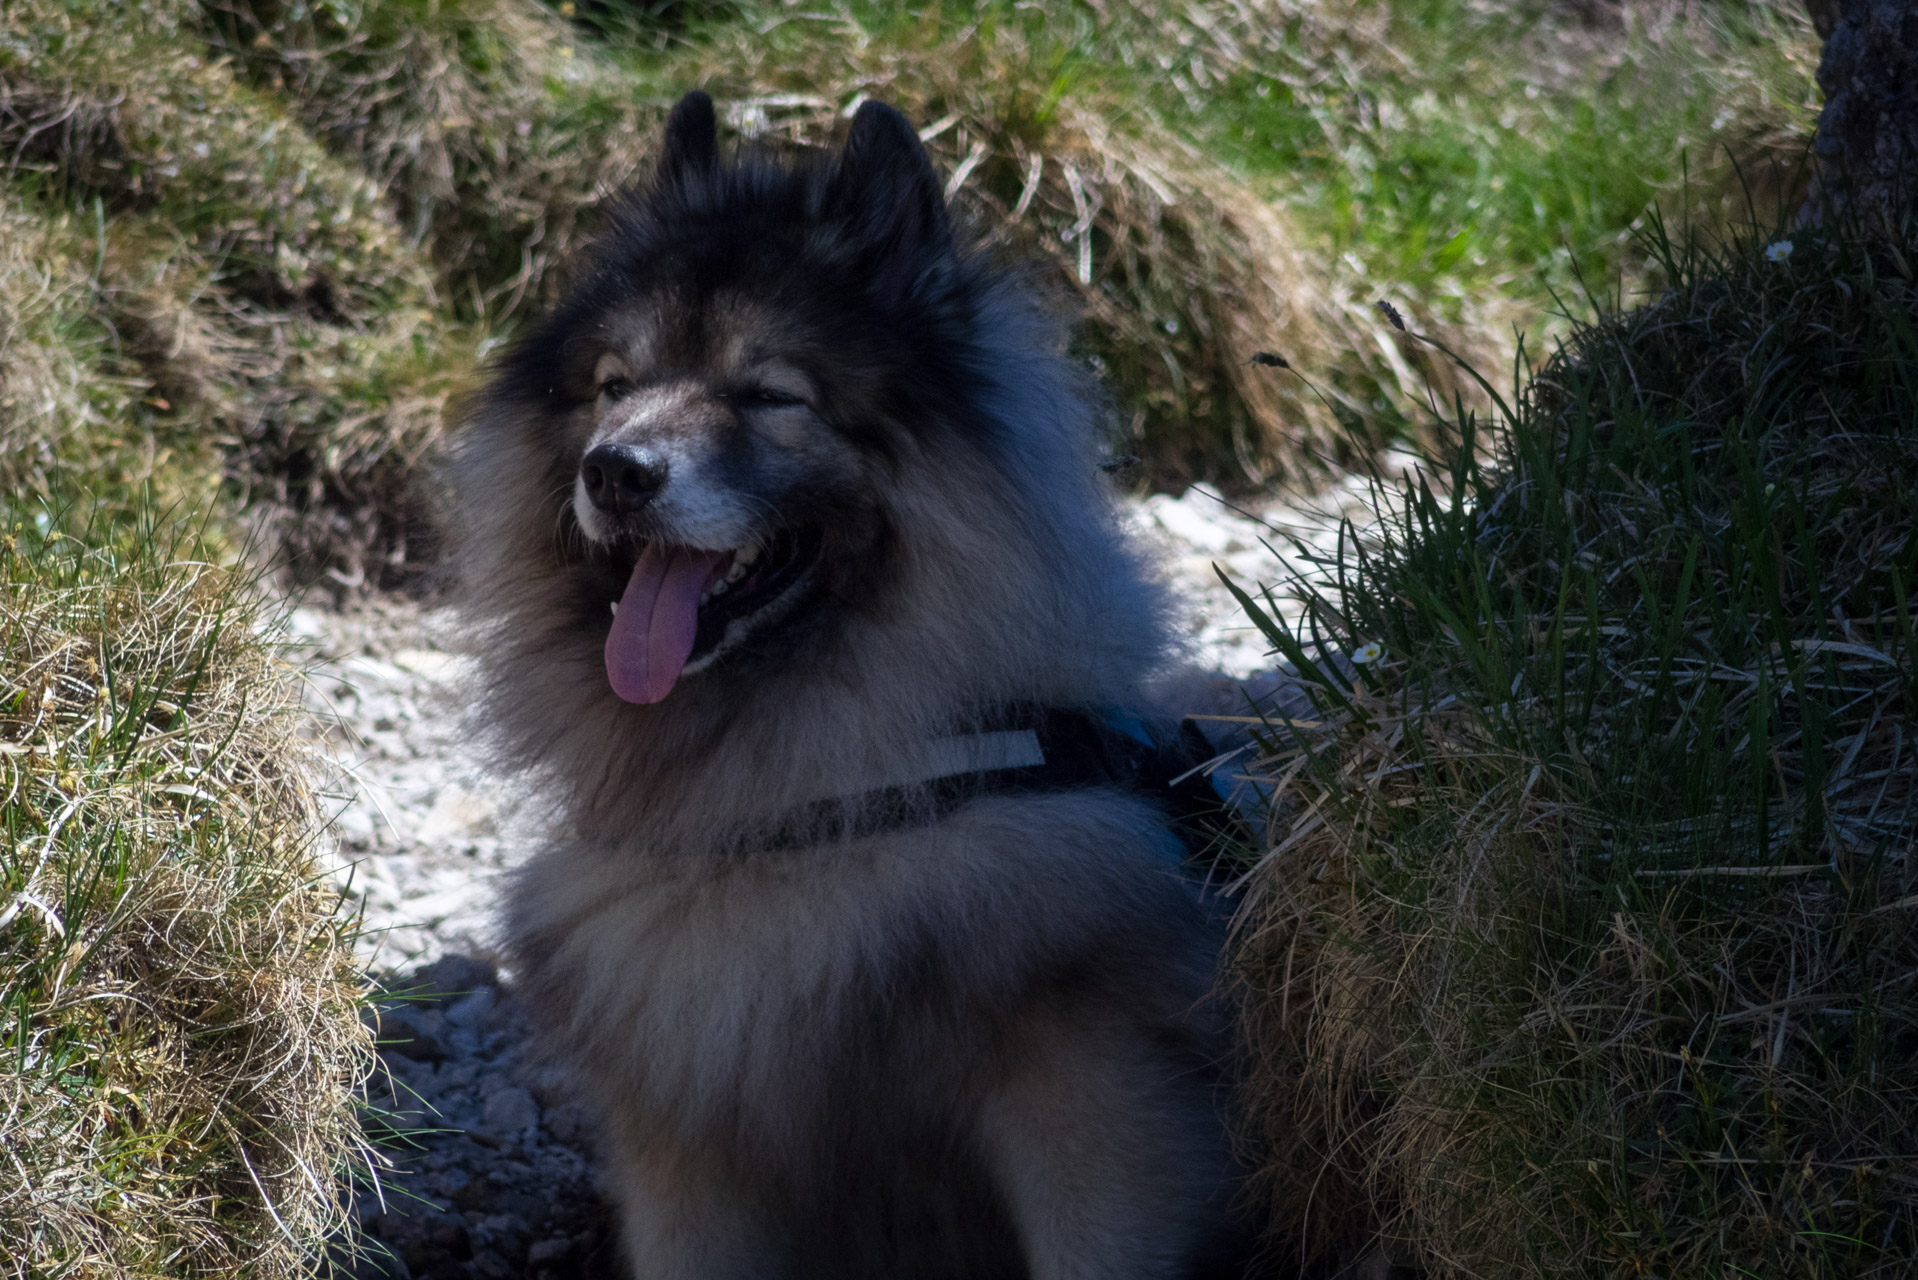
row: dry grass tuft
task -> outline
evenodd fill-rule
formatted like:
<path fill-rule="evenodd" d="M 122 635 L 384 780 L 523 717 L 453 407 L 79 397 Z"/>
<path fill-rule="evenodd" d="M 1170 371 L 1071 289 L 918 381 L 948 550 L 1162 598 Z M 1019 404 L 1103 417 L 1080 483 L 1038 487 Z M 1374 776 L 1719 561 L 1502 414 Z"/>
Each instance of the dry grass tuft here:
<path fill-rule="evenodd" d="M 169 3 L 112 12 L 32 1 L 8 11 L 14 42 L 0 50 L 0 155 L 15 216 L 55 232 L 81 270 L 62 281 L 62 306 L 87 333 L 75 346 L 89 375 L 79 400 L 114 399 L 106 414 L 147 439 L 147 452 L 192 455 L 224 467 L 240 498 L 268 509 L 305 577 L 329 570 L 351 582 L 404 564 L 407 538 L 425 523 L 414 473 L 439 439 L 439 403 L 469 356 L 436 315 L 430 268 L 405 241 L 377 182 L 332 156 L 273 100 L 236 81 L 229 66 L 206 55 L 193 7 Z M 84 450 L 65 459 L 72 471 L 92 467 Z M 40 447 L 58 433 L 40 427 Z"/>
<path fill-rule="evenodd" d="M 1653 305 L 1580 328 L 1486 445 L 1468 419 L 1428 480 L 1379 491 L 1381 530 L 1303 583 L 1312 619 L 1296 633 L 1262 622 L 1299 671 L 1315 711 L 1267 731 L 1261 771 L 1278 790 L 1270 850 L 1249 870 L 1239 958 L 1257 1067 L 1250 1097 L 1273 1150 L 1264 1185 L 1299 1254 L 1348 1257 L 1376 1238 L 1432 1275 L 1894 1277 L 1918 1249 L 1918 887 L 1918 771 L 1913 762 L 1918 620 L 1909 592 L 1918 579 L 1918 238 L 1867 248 L 1834 231 L 1768 235 L 1713 251 L 1654 232 L 1650 245 L 1676 284 Z"/>
<path fill-rule="evenodd" d="M 630 181 L 648 157 L 668 101 L 639 76 L 597 55 L 556 12 L 525 0 L 466 0 L 424 7 L 413 0 L 370 0 L 352 5 L 288 6 L 244 0 L 202 0 L 202 33 L 255 87 L 283 98 L 307 131 L 348 152 L 392 201 L 399 224 L 428 251 L 441 276 L 445 304 L 463 318 L 500 328 L 529 306 L 550 304 L 562 282 L 551 274 L 590 234 L 598 206 Z"/>
<path fill-rule="evenodd" d="M 85 316 L 86 273 L 56 230 L 10 201 L 0 198 L 0 492 L 43 489 L 88 436 L 103 433 L 104 417 L 97 412 L 89 394 L 94 370 L 74 332 Z"/>
<path fill-rule="evenodd" d="M 10 1276 L 306 1275 L 322 1238 L 340 1220 L 340 1172 L 361 1144 L 355 1100 L 372 1059 L 348 925 L 310 854 L 317 823 L 290 680 L 261 636 L 267 622 L 230 574 L 188 559 L 149 529 L 130 534 L 91 529 L 40 533 L 29 523 L 0 537 L 0 1004 L 7 1012 L 0 1039 L 0 1255 Z"/>

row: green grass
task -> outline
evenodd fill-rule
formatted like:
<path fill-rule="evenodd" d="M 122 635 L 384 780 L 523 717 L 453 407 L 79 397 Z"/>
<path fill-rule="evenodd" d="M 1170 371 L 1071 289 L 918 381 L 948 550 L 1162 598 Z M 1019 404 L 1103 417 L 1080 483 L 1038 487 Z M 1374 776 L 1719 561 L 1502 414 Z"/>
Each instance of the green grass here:
<path fill-rule="evenodd" d="M 1018 50 L 1016 85 L 1030 119 L 1041 123 L 1073 99 L 1092 101 L 1121 129 L 1166 123 L 1285 209 L 1329 261 L 1348 255 L 1372 286 L 1422 302 L 1450 321 L 1465 317 L 1472 294 L 1494 291 L 1534 325 L 1547 317 L 1549 290 L 1569 288 L 1574 268 L 1595 279 L 1647 265 L 1629 233 L 1655 200 L 1723 197 L 1728 158 L 1792 160 L 1816 110 L 1815 43 L 1797 6 L 1734 3 L 1615 12 L 1544 3 L 1489 7 L 1458 0 L 1394 0 L 1389 3 L 1245 11 L 1201 6 L 1199 18 L 1153 5 L 849 4 L 839 25 L 798 19 L 779 5 L 722 6 L 719 18 L 674 32 L 692 50 L 750 29 L 771 28 L 760 40 L 802 77 L 825 43 L 855 39 L 881 48 L 958 49 L 972 43 Z M 659 58 L 655 31 L 627 32 L 636 59 Z"/>
<path fill-rule="evenodd" d="M 1057 262 L 1057 283 L 1089 316 L 1082 347 L 1114 390 L 1114 448 L 1146 457 L 1145 481 L 1168 488 L 1205 476 L 1238 488 L 1341 452 L 1355 423 L 1375 440 L 1411 429 L 1397 409 L 1423 376 L 1447 376 L 1406 343 L 1379 343 L 1362 316 L 1382 293 L 1483 362 L 1507 362 L 1510 325 L 1549 326 L 1550 297 L 1586 277 L 1646 274 L 1625 238 L 1652 198 L 1708 205 L 1721 193 L 1725 147 L 1755 171 L 1795 149 L 1809 116 L 1811 42 L 1794 9 L 1726 4 L 1593 16 L 1543 3 L 1490 11 L 1458 0 L 1292 8 L 852 3 L 827 16 L 782 5 L 545 8 L 528 0 L 350 0 L 315 6 L 168 0 L 131 11 L 96 0 L 35 0 L 8 9 L 0 60 L 9 98 L 7 199 L 106 246 L 93 309 L 122 342 L 102 376 L 146 381 L 127 411 L 161 446 L 191 453 L 216 440 L 235 498 L 274 505 L 287 545 L 308 577 L 395 581 L 431 539 L 431 519 L 408 478 L 437 445 L 439 408 L 482 349 L 551 301 L 610 192 L 640 173 L 663 106 L 696 82 L 732 102 L 786 92 L 806 100 L 739 121 L 742 134 L 827 143 L 857 93 L 887 95 L 924 120 L 955 120 L 931 144 L 949 168 L 980 152 L 959 200 L 989 239 Z M 1254 349 L 1276 349 L 1321 371 L 1337 410 L 1244 371 Z M 1034 159 L 1045 162 L 1036 199 L 1014 220 Z"/>
<path fill-rule="evenodd" d="M 1599 279 L 1644 263 L 1629 233 L 1655 200 L 1720 193 L 1727 152 L 1747 162 L 1807 128 L 1815 108 L 1815 47 L 1797 8 L 1733 4 L 1662 13 L 1577 16 L 1565 6 L 1526 4 L 1488 8 L 1453 0 L 1420 0 L 1379 6 L 1376 30 L 1363 39 L 1333 37 L 1331 45 L 1364 70 L 1324 83 L 1328 33 L 1300 27 L 1273 41 L 1266 68 L 1238 70 L 1204 93 L 1191 125 L 1212 151 L 1308 208 L 1334 254 L 1353 253 L 1372 278 L 1421 298 L 1487 288 L 1536 297 L 1541 283 L 1564 288 L 1569 267 Z M 1180 94 L 1165 102 L 1171 112 L 1188 104 Z M 1686 191 L 1687 164 L 1698 176 Z"/>
<path fill-rule="evenodd" d="M 282 548 L 322 547 L 320 569 L 375 544 L 418 455 L 420 403 L 431 400 L 442 357 L 417 343 L 430 275 L 403 244 L 377 190 L 215 62 L 164 12 L 48 4 L 10 6 L 0 21 L 1 132 L 12 163 L 0 177 L 0 923 L 0 1275 L 302 1275 L 340 1216 L 337 1174 L 358 1145 L 360 1079 L 370 1062 L 348 920 L 314 860 L 319 821 L 309 794 L 291 673 L 278 664 L 255 582 L 232 564 L 247 557 L 243 520 L 278 521 Z M 311 532 L 334 517 L 374 529 Z M 263 486 L 280 500 L 240 509 Z"/>
<path fill-rule="evenodd" d="M 0 295 L 22 315 L 0 341 L 61 374 L 10 430 L 35 465 L 8 479 L 73 493 L 80 486 L 130 512 L 147 485 L 160 484 L 166 500 L 205 505 L 216 491 L 228 511 L 250 502 L 278 528 L 277 550 L 310 578 L 330 571 L 350 579 L 384 576 L 388 559 L 422 523 L 413 472 L 439 437 L 439 406 L 453 379 L 471 363 L 472 340 L 435 311 L 431 266 L 405 239 L 379 185 L 303 129 L 279 99 L 238 81 L 202 40 L 198 7 L 164 3 L 140 9 L 47 1 L 9 7 L 0 71 L 11 106 L 0 133 L 15 162 L 0 178 L 0 210 L 42 254 L 0 253 Z"/>
<path fill-rule="evenodd" d="M 302 1275 L 342 1213 L 338 1175 L 359 1142 L 357 1100 L 372 1051 L 357 1013 L 363 986 L 336 893 L 319 881 L 312 843 L 318 823 L 296 734 L 297 697 L 259 635 L 269 624 L 243 582 L 201 559 L 204 550 L 177 521 L 92 524 L 81 506 L 47 508 L 0 534 L 0 1142 L 8 1167 L 0 1186 L 0 1272 L 10 1276 Z"/>
<path fill-rule="evenodd" d="M 1309 621 L 1289 632 L 1247 598 L 1317 707 L 1310 723 L 1268 726 L 1262 772 L 1281 782 L 1270 850 L 1250 870 L 1240 956 L 1258 1064 L 1251 1099 L 1275 1145 L 1267 1180 L 1278 1221 L 1305 1223 L 1301 1249 L 1338 1251 L 1376 1235 L 1438 1275 L 1893 1277 L 1917 1251 L 1918 927 L 1918 792 L 1910 754 L 1918 662 L 1918 327 L 1913 321 L 1915 236 L 1869 248 L 1837 230 L 1752 231 L 1728 244 L 1669 238 L 1655 221 L 1642 242 L 1673 287 L 1647 306 L 1586 324 L 1490 424 L 1455 409 L 1425 478 L 1378 486 L 1379 528 L 1305 576 Z M 1315 664 L 1313 654 L 1376 656 L 1375 662 Z"/>

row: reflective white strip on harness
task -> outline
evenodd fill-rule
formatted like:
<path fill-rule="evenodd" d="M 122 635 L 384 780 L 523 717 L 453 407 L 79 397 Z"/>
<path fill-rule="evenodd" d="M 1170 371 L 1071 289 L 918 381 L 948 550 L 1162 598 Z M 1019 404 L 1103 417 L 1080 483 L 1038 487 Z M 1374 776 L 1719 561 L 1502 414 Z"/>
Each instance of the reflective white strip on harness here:
<path fill-rule="evenodd" d="M 1031 728 L 962 735 L 927 742 L 901 757 L 885 773 L 865 779 L 857 792 L 843 793 L 851 796 L 873 790 L 913 785 L 959 775 L 1043 765 L 1046 759 L 1036 733 Z"/>

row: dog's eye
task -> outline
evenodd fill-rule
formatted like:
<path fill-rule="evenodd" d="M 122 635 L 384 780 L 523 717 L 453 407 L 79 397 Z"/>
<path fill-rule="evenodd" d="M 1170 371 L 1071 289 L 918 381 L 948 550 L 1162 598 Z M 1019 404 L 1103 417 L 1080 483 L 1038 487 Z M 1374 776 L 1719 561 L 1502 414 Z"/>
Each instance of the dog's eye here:
<path fill-rule="evenodd" d="M 736 408 L 744 410 L 788 407 L 804 404 L 803 398 L 771 388 L 757 387 L 732 393 L 727 398 Z"/>
<path fill-rule="evenodd" d="M 611 400 L 619 400 L 632 392 L 635 386 L 629 379 L 619 376 L 611 376 L 600 382 L 597 393 L 600 397 Z"/>

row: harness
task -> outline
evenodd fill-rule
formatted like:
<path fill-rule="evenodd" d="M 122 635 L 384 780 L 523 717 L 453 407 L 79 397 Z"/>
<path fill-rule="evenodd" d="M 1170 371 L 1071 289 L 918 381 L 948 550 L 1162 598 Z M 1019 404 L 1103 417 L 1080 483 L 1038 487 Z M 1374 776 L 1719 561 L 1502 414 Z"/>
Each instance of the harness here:
<path fill-rule="evenodd" d="M 771 841 L 775 847 L 801 844 L 816 833 L 852 838 L 932 824 L 971 800 L 994 795 L 1051 793 L 1107 786 L 1158 801 L 1193 861 L 1210 866 L 1225 840 L 1242 840 L 1249 834 L 1213 770 L 1224 761 L 1192 720 L 1154 725 L 1118 709 L 1019 708 L 997 725 L 984 731 L 931 740 L 898 760 L 874 786 L 855 794 L 812 802 L 782 825 Z"/>

